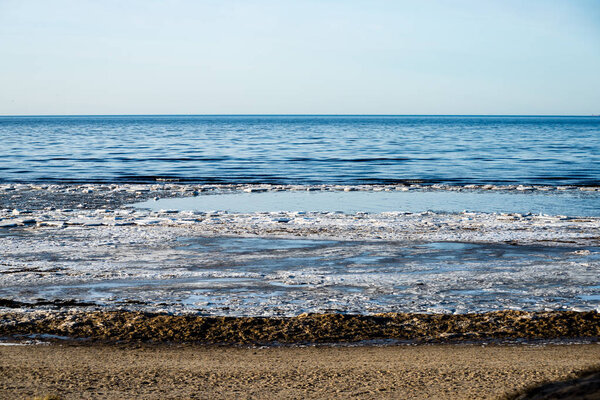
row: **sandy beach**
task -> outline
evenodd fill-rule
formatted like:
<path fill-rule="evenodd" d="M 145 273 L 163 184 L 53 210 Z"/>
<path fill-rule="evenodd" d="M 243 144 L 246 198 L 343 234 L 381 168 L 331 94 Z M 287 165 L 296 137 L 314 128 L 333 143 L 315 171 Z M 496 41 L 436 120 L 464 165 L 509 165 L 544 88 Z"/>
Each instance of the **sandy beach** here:
<path fill-rule="evenodd" d="M 295 399 L 315 398 L 496 399 L 518 390 L 547 381 L 568 379 L 584 369 L 600 365 L 600 346 L 596 344 L 531 346 L 433 345 L 374 347 L 305 347 L 247 348 L 170 345 L 94 345 L 53 344 L 45 345 L 0 347 L 0 399 L 10 399 L 40 397 L 53 395 L 66 399 L 98 398 L 111 399 L 143 398 L 148 399 L 226 399 L 230 398 Z"/>

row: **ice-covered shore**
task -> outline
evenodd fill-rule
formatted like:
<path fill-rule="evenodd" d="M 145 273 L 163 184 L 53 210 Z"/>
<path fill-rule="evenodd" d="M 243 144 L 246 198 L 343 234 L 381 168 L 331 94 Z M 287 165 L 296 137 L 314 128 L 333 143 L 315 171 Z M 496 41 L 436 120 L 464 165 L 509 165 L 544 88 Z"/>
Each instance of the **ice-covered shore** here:
<path fill-rule="evenodd" d="M 599 191 L 598 187 L 553 187 L 474 185 L 465 186 L 373 185 L 354 186 L 206 185 L 163 184 L 159 185 L 55 185 L 5 184 L 0 186 L 0 227 L 6 229 L 23 227 L 27 229 L 105 226 L 185 227 L 199 234 L 210 235 L 301 237 L 353 240 L 401 240 L 489 242 L 595 244 L 599 239 L 600 218 L 559 215 L 539 215 L 511 213 L 491 213 L 471 212 L 455 213 L 411 212 L 355 213 L 350 215 L 336 212 L 264 212 L 256 213 L 198 212 L 180 212 L 172 210 L 151 211 L 125 207 L 129 203 L 154 198 L 192 196 L 240 191 L 252 192 L 288 190 L 323 191 L 404 191 L 408 190 L 447 191 L 497 190 L 506 191 Z"/>
<path fill-rule="evenodd" d="M 166 210 L 154 211 L 127 208 L 109 209 L 58 209 L 47 207 L 43 209 L 0 209 L 0 228 L 30 231 L 44 229 L 59 229 L 73 227 L 111 227 L 121 232 L 129 232 L 133 240 L 142 232 L 131 227 L 153 228 L 157 227 L 182 228 L 200 235 L 215 236 L 221 235 L 287 237 L 346 240 L 373 240 L 458 241 L 485 243 L 509 242 L 517 244 L 575 244 L 580 245 L 597 244 L 600 240 L 600 217 L 578 217 L 508 213 L 483 213 L 477 212 L 445 213 L 423 212 L 418 213 L 402 212 L 364 213 L 346 214 L 334 212 L 282 212 L 230 213 L 222 211 L 202 212 Z"/>
<path fill-rule="evenodd" d="M 142 232 L 131 227 L 169 227 L 175 232 L 180 228 L 202 235 L 213 236 L 223 235 L 285 237 L 345 240 L 389 240 L 438 241 L 459 241 L 485 243 L 510 242 L 517 244 L 575 244 L 580 245 L 597 244 L 600 239 L 600 218 L 594 217 L 579 218 L 563 216 L 477 213 L 467 212 L 456 214 L 449 214 L 428 212 L 418 213 L 390 212 L 375 214 L 360 213 L 351 215 L 332 213 L 312 213 L 282 212 L 239 214 L 223 212 L 179 212 L 167 210 L 155 212 L 140 210 L 120 209 L 80 210 L 66 209 L 37 211 L 0 209 L 0 227 L 6 229 L 20 229 L 26 231 L 45 229 L 58 229 L 74 227 L 111 227 L 120 232 L 129 232 L 133 240 Z"/>
<path fill-rule="evenodd" d="M 156 197 L 188 196 L 243 191 L 284 190 L 561 190 L 556 188 L 482 187 L 468 188 L 385 186 L 338 187 L 221 186 L 167 185 L 0 185 L 0 205 L 0 296 L 10 308 L 30 309 L 65 304 L 60 301 L 88 302 L 86 307 L 119 308 L 176 312 L 198 312 L 209 315 L 296 315 L 301 312 L 440 312 L 461 313 L 505 309 L 540 310 L 598 310 L 597 276 L 599 272 L 600 218 L 552 215 L 482 213 L 386 212 L 382 213 L 288 212 L 232 213 L 134 209 L 126 204 Z M 479 244 L 456 252 L 452 259 L 444 258 L 454 250 L 441 247 L 438 258 L 426 258 L 436 251 L 420 244 L 445 242 Z M 303 250 L 284 242 L 255 243 L 231 242 L 232 238 L 294 239 Z M 500 258 L 507 250 L 503 247 L 539 246 L 513 258 Z M 594 190 L 598 188 L 563 188 L 571 191 Z M 328 260 L 342 260 L 336 270 Z M 415 259 L 397 261 L 407 255 Z M 555 256 L 550 249 L 561 249 Z M 488 246 L 501 246 L 488 251 Z"/>

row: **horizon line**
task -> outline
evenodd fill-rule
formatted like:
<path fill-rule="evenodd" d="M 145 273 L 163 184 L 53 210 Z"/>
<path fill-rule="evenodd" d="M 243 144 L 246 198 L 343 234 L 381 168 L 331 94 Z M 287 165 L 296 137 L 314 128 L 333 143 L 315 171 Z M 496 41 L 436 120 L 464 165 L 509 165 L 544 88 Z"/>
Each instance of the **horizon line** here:
<path fill-rule="evenodd" d="M 240 116 L 313 116 L 317 117 L 321 116 L 342 117 L 346 116 L 383 117 L 600 117 L 600 114 L 307 114 L 303 113 L 279 114 L 238 113 L 230 114 L 222 113 L 200 114 L 185 113 L 187 114 L 0 114 L 0 117 L 131 117 L 135 116 L 146 117 L 167 117 L 190 116 L 227 116 L 231 117 Z"/>

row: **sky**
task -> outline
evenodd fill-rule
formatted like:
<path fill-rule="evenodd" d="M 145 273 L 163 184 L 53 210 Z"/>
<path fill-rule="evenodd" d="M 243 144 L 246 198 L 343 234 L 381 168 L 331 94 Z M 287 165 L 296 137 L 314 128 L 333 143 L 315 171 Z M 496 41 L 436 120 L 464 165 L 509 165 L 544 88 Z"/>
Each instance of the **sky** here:
<path fill-rule="evenodd" d="M 600 0 L 388 0 L 272 0 L 206 0 L 202 1 L 168 0 L 53 0 L 0 0 L 0 115 L 149 114 L 478 114 L 581 115 L 600 114 Z"/>

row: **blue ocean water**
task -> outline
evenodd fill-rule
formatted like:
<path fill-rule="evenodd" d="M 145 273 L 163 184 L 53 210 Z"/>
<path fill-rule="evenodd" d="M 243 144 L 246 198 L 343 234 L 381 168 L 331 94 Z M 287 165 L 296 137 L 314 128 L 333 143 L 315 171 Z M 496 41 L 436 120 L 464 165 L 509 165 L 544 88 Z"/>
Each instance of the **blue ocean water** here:
<path fill-rule="evenodd" d="M 367 116 L 73 116 L 69 117 L 0 117 L 0 182 L 154 182 L 158 179 L 173 179 L 186 182 L 211 183 L 279 183 L 312 184 L 330 183 L 345 184 L 406 182 L 459 184 L 487 184 L 600 185 L 600 117 Z"/>

